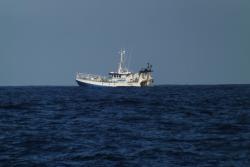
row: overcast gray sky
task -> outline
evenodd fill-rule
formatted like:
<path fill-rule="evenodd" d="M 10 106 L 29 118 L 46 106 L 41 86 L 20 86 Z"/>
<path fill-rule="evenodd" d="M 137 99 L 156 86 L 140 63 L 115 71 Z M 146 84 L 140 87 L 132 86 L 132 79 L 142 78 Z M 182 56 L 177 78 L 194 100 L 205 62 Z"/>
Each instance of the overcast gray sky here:
<path fill-rule="evenodd" d="M 119 59 L 118 52 L 121 48 L 125 48 L 130 58 L 130 70 L 137 71 L 148 62 L 153 63 L 154 76 L 156 84 L 203 84 L 250 83 L 250 0 L 244 0 L 21 0 L 0 0 L 0 85 L 75 85 L 74 77 L 77 71 L 104 75 L 117 69 L 117 64 Z"/>

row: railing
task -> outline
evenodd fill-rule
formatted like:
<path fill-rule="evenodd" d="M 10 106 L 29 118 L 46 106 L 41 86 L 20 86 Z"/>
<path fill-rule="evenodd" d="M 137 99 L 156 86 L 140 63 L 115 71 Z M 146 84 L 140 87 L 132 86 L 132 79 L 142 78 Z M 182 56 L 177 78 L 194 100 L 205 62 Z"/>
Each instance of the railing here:
<path fill-rule="evenodd" d="M 91 74 L 77 73 L 77 79 L 81 79 L 94 81 L 103 82 L 108 82 L 109 81 L 106 77 L 98 75 Z"/>

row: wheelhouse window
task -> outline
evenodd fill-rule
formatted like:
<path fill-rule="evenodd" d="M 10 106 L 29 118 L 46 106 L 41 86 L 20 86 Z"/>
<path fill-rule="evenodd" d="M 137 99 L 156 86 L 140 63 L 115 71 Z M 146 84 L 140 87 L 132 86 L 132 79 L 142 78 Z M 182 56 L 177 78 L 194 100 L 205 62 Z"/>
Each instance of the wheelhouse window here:
<path fill-rule="evenodd" d="M 121 78 L 122 75 L 120 74 L 112 74 L 111 76 L 114 78 Z"/>

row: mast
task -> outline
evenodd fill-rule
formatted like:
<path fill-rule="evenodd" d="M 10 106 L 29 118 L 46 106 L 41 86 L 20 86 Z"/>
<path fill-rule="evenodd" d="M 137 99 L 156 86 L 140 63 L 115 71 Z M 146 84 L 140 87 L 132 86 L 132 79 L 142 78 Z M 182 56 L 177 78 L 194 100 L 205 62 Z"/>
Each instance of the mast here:
<path fill-rule="evenodd" d="M 120 60 L 118 69 L 118 73 L 122 73 L 127 71 L 126 70 L 124 66 L 124 60 L 125 62 L 124 58 L 125 54 L 125 50 L 121 49 L 120 54 Z"/>

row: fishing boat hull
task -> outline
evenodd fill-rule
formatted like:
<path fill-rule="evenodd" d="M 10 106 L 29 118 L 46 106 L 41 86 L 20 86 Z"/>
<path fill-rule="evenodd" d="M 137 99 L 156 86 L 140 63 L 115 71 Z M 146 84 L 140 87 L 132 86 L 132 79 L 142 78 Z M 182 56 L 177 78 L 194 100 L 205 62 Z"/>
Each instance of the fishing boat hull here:
<path fill-rule="evenodd" d="M 76 79 L 77 84 L 80 86 L 85 86 L 83 87 L 90 86 L 105 87 L 140 87 L 142 86 L 138 83 L 134 82 L 135 83 L 119 82 L 103 82 L 93 81 L 81 79 Z"/>

